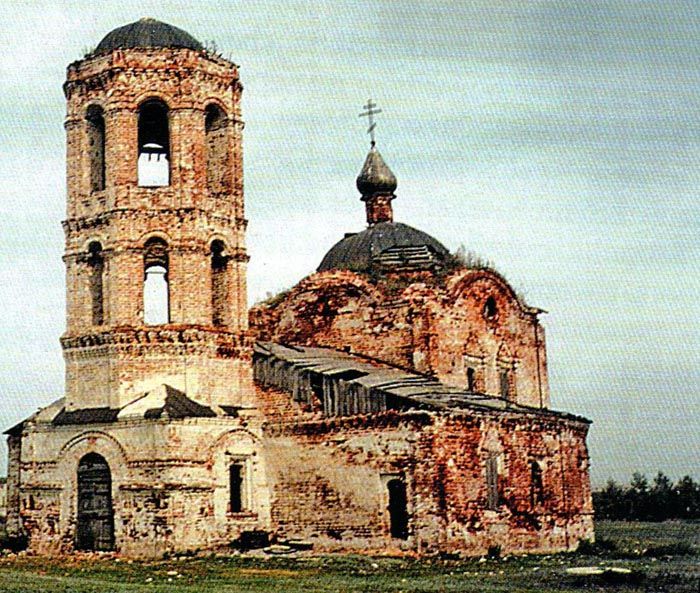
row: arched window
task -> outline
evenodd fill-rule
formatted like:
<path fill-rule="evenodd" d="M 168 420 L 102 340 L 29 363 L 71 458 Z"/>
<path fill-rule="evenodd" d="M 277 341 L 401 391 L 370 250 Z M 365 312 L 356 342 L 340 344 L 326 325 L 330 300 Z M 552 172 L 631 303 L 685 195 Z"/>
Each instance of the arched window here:
<path fill-rule="evenodd" d="M 544 494 L 542 470 L 539 462 L 532 460 L 530 464 L 531 483 L 530 490 L 531 506 L 535 507 L 543 503 L 544 499 Z"/>
<path fill-rule="evenodd" d="M 170 169 L 169 165 L 170 151 L 168 111 L 167 106 L 161 101 L 153 99 L 145 102 L 139 107 L 138 124 L 138 186 L 167 186 L 170 182 Z"/>
<path fill-rule="evenodd" d="M 228 258 L 225 254 L 225 244 L 220 240 L 214 240 L 211 245 L 211 287 L 212 323 L 216 326 L 221 326 L 226 324 L 226 307 L 228 299 L 227 264 Z"/>
<path fill-rule="evenodd" d="M 148 325 L 155 325 L 169 323 L 169 307 L 168 250 L 166 242 L 158 238 L 152 238 L 145 243 L 144 260 L 143 312 L 144 316 L 144 323 Z"/>
<path fill-rule="evenodd" d="M 497 313 L 497 307 L 495 298 L 493 296 L 489 296 L 486 300 L 484 304 L 483 313 L 484 317 L 488 319 L 492 319 L 496 317 Z"/>
<path fill-rule="evenodd" d="M 96 105 L 93 105 L 88 108 L 86 117 L 88 134 L 88 147 L 90 174 L 90 192 L 100 191 L 105 189 L 105 123 L 102 108 Z"/>
<path fill-rule="evenodd" d="M 102 251 L 102 245 L 98 242 L 91 242 L 88 248 L 88 256 L 87 261 L 89 268 L 89 277 L 91 302 L 92 325 L 102 325 L 104 321 L 103 284 L 104 259 Z"/>
<path fill-rule="evenodd" d="M 221 108 L 211 103 L 205 110 L 206 156 L 207 188 L 213 194 L 230 191 L 230 181 L 231 170 L 229 155 L 228 128 L 226 115 Z"/>
<path fill-rule="evenodd" d="M 229 511 L 232 513 L 239 513 L 244 511 L 245 507 L 245 464 L 240 462 L 229 465 Z"/>

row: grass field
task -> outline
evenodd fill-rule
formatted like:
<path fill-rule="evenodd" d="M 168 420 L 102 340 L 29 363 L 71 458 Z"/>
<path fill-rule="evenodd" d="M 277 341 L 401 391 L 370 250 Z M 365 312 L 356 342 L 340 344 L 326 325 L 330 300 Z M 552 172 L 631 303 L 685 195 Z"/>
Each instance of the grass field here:
<path fill-rule="evenodd" d="M 144 563 L 115 558 L 82 558 L 74 556 L 58 560 L 26 556 L 0 557 L 0 591 L 16 593 L 114 593 L 277 592 L 294 593 L 333 592 L 405 592 L 559 592 L 617 590 L 626 592 L 700 593 L 700 523 L 637 523 L 603 522 L 597 526 L 598 545 L 590 546 L 582 553 L 495 559 L 452 560 L 349 556 L 250 557 L 246 556 L 186 558 Z M 626 567 L 634 572 L 627 574 L 607 573 L 594 577 L 572 576 L 565 569 L 576 566 Z"/>

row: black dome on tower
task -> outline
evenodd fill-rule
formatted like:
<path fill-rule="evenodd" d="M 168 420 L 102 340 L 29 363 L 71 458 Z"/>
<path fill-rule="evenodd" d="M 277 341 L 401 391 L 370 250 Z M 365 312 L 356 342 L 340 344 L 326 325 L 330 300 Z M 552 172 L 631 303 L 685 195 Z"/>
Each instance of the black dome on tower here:
<path fill-rule="evenodd" d="M 147 48 L 184 48 L 196 50 L 203 50 L 202 44 L 184 30 L 151 18 L 143 18 L 137 21 L 115 29 L 106 35 L 99 43 L 94 53 L 105 53 L 116 49 Z"/>

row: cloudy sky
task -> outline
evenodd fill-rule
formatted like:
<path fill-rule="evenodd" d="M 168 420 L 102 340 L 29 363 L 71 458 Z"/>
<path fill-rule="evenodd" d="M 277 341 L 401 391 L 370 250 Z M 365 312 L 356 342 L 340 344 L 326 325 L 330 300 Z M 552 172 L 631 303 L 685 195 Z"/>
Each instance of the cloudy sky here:
<path fill-rule="evenodd" d="M 64 216 L 65 178 L 62 84 L 67 63 L 79 58 L 112 29 L 147 15 L 179 26 L 240 64 L 244 84 L 245 162 L 251 302 L 292 285 L 316 267 L 326 250 L 346 232 L 362 229 L 365 215 L 353 184 L 368 147 L 364 124 L 357 116 L 370 94 L 383 109 L 377 131 L 379 148 L 399 179 L 395 218 L 433 234 L 452 250 L 462 245 L 494 262 L 531 304 L 545 309 L 553 406 L 592 418 L 590 445 L 594 485 L 612 477 L 625 482 L 633 470 L 700 477 L 697 455 L 700 445 L 700 4 L 697 0 L 635 1 L 373 1 L 280 2 L 129 0 L 117 2 L 5 0 L 0 38 L 0 387 L 0 425 L 8 427 L 63 394 L 63 366 L 58 338 L 65 326 L 61 220 Z"/>

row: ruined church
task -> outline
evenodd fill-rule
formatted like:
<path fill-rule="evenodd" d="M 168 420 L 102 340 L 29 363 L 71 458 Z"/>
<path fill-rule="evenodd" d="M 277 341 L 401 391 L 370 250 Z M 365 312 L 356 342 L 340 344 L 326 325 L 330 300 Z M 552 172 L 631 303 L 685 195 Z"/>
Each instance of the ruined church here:
<path fill-rule="evenodd" d="M 66 367 L 64 396 L 8 430 L 8 531 L 27 538 L 30 549 L 46 555 L 88 549 L 145 557 L 258 542 L 303 542 L 317 550 L 484 554 L 496 550 L 506 554 L 570 550 L 593 535 L 586 419 L 551 409 L 542 310 L 528 305 L 494 269 L 455 257 L 436 238 L 392 218 L 397 180 L 373 143 L 355 183 L 367 214 L 367 228 L 342 238 L 320 259 L 319 269 L 284 294 L 247 309 L 241 87 L 237 65 L 210 51 L 185 31 L 152 19 L 144 19 L 110 31 L 90 54 L 68 66 L 66 83 L 67 207 L 65 222 L 66 328 L 61 340 Z"/>

